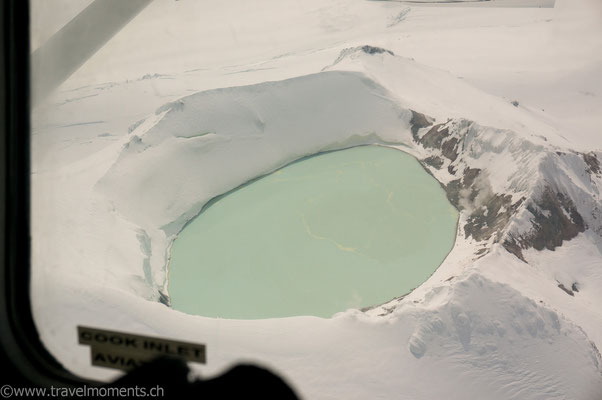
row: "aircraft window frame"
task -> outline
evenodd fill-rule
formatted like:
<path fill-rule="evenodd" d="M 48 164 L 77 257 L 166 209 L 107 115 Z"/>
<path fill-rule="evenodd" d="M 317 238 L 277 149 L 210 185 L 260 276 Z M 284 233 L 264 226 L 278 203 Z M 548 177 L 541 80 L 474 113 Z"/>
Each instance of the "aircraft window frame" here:
<path fill-rule="evenodd" d="M 94 381 L 78 377 L 65 369 L 47 350 L 40 339 L 33 319 L 30 296 L 30 187 L 29 183 L 30 165 L 30 89 L 29 2 L 21 0 L 5 0 L 0 8 L 0 19 L 2 26 L 0 33 L 3 50 L 0 54 L 0 148 L 0 222 L 2 226 L 0 242 L 0 254 L 3 258 L 0 276 L 0 351 L 4 359 L 3 364 L 9 371 L 9 378 L 37 386 L 55 386 L 63 387 L 101 384 Z"/>

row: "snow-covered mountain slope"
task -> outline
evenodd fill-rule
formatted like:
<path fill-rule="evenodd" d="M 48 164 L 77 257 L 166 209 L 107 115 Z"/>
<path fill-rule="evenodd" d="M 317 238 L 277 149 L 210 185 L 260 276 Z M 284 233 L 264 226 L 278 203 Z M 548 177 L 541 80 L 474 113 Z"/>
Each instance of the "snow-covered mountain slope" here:
<path fill-rule="evenodd" d="M 33 243 L 32 293 L 35 319 L 44 342 L 66 367 L 92 378 L 109 378 L 116 373 L 89 366 L 89 348 L 77 346 L 75 325 L 89 325 L 207 343 L 209 364 L 194 366 L 202 375 L 214 375 L 238 360 L 259 362 L 281 372 L 305 398 L 328 399 L 402 398 L 591 399 L 602 398 L 602 323 L 600 286 L 602 282 L 602 147 L 590 134 L 568 129 L 557 114 L 543 115 L 520 102 L 518 108 L 496 91 L 507 74 L 496 75 L 502 69 L 517 72 L 534 58 L 513 64 L 528 46 L 521 44 L 505 53 L 506 61 L 491 53 L 468 68 L 467 55 L 450 50 L 437 55 L 447 41 L 432 39 L 455 32 L 458 48 L 486 53 L 480 39 L 468 39 L 469 33 L 495 38 L 525 36 L 532 45 L 557 10 L 505 9 L 498 15 L 485 8 L 418 8 L 392 2 L 337 1 L 327 5 L 312 0 L 297 8 L 288 22 L 301 24 L 273 48 L 266 45 L 265 23 L 293 13 L 284 6 L 270 14 L 239 22 L 256 44 L 233 54 L 232 43 L 185 42 L 183 57 L 157 64 L 134 59 L 132 66 L 104 72 L 122 77 L 107 84 L 78 86 L 94 75 L 103 51 L 125 52 L 138 31 L 162 24 L 157 16 L 190 15 L 177 29 L 196 31 L 190 24 L 207 5 L 182 0 L 178 2 L 159 2 L 149 7 L 34 115 L 32 197 Z M 348 310 L 328 319 L 305 317 L 252 321 L 213 319 L 183 314 L 167 307 L 166 272 L 170 245 L 180 229 L 211 198 L 306 155 L 363 144 L 389 145 L 414 155 L 439 182 L 461 213 L 455 247 L 429 280 L 409 294 L 366 311 Z M 184 72 L 199 60 L 188 50 L 212 47 L 208 70 Z M 152 73 L 133 80 L 127 68 L 140 69 L 142 65 Z M 151 55 L 162 55 L 170 41 L 159 40 Z M 531 91 L 534 104 L 542 98 L 534 85 L 520 90 Z M 213 4 L 213 14 L 231 6 Z M 508 44 L 504 40 L 492 44 L 498 49 Z M 247 61 L 234 67 L 232 57 Z M 399 24 L 389 25 L 404 12 Z M 587 69 L 596 70 L 594 57 Z"/>

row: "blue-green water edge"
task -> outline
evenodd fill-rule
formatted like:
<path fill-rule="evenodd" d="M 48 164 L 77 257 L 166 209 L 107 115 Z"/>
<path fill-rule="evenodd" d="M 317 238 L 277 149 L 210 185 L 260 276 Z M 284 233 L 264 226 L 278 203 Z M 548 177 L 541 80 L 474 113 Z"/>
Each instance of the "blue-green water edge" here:
<path fill-rule="evenodd" d="M 188 313 L 211 317 L 253 319 L 305 315 L 328 317 L 340 311 L 380 304 L 407 292 L 427 279 L 451 250 L 455 238 L 458 212 L 448 201 L 438 182 L 425 171 L 413 157 L 398 150 L 376 146 L 363 146 L 309 157 L 256 180 L 216 199 L 182 230 L 172 246 L 169 270 L 169 292 L 173 308 Z"/>

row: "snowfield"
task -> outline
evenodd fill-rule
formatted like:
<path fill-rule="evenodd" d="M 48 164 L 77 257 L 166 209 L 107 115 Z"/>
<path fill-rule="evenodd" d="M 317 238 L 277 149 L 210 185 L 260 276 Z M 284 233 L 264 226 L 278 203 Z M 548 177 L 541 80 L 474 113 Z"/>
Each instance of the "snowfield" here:
<path fill-rule="evenodd" d="M 91 366 L 89 348 L 77 344 L 76 326 L 85 325 L 207 344 L 207 365 L 190 364 L 201 376 L 213 376 L 237 362 L 250 361 L 276 370 L 306 399 L 602 399 L 602 220 L 602 5 L 596 0 L 557 0 L 553 9 L 549 1 L 498 0 L 476 6 L 353 0 L 278 2 L 155 0 L 32 114 L 32 297 L 34 317 L 44 344 L 65 367 L 88 378 L 112 379 L 120 372 Z M 367 144 L 390 146 L 413 155 L 441 184 L 450 202 L 461 211 L 456 243 L 445 261 L 426 282 L 410 293 L 366 311 L 348 310 L 329 318 L 303 317 L 247 321 L 207 318 L 184 314 L 168 307 L 167 272 L 170 246 L 179 231 L 212 198 L 306 155 Z"/>

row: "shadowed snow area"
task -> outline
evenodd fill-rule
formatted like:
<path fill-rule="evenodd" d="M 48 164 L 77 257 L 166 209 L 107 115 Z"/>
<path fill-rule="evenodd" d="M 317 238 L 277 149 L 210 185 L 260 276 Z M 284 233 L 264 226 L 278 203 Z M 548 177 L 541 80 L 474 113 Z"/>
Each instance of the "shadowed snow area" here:
<path fill-rule="evenodd" d="M 268 0 L 252 7 L 243 1 L 221 2 L 157 1 L 147 8 L 33 114 L 32 295 L 34 317 L 45 345 L 66 367 L 88 377 L 108 379 L 117 373 L 89 365 L 89 349 L 77 345 L 76 324 L 206 343 L 209 363 L 192 367 L 208 378 L 241 359 L 269 366 L 287 378 L 305 399 L 401 398 L 571 399 L 588 400 L 602 398 L 602 314 L 602 203 L 601 81 L 599 4 L 596 0 L 556 1 L 557 8 L 424 7 L 392 2 L 343 0 L 276 3 L 267 14 Z M 407 295 L 365 311 L 349 310 L 328 318 L 302 317 L 249 321 L 207 318 L 183 314 L 170 308 L 166 269 L 170 247 L 179 230 L 212 198 L 309 154 L 373 143 L 396 148 L 413 155 L 440 184 L 460 215 L 455 245 L 443 263 L 426 282 Z M 229 30 L 221 20 L 225 14 L 238 21 Z M 135 53 L 146 46 L 149 53 Z"/>
<path fill-rule="evenodd" d="M 103 190 L 110 191 L 112 201 L 120 212 L 140 225 L 148 221 L 163 228 L 168 236 L 177 233 L 187 221 L 200 212 L 201 207 L 212 197 L 230 190 L 251 178 L 268 173 L 300 157 L 322 151 L 375 142 L 401 142 L 409 140 L 407 135 L 410 112 L 397 107 L 384 88 L 358 73 L 336 71 L 245 87 L 212 90 L 185 97 L 158 109 L 153 117 L 161 118 L 149 129 L 144 125 L 133 131 L 118 160 L 98 185 Z M 150 197 L 152 202 L 143 200 Z"/>

